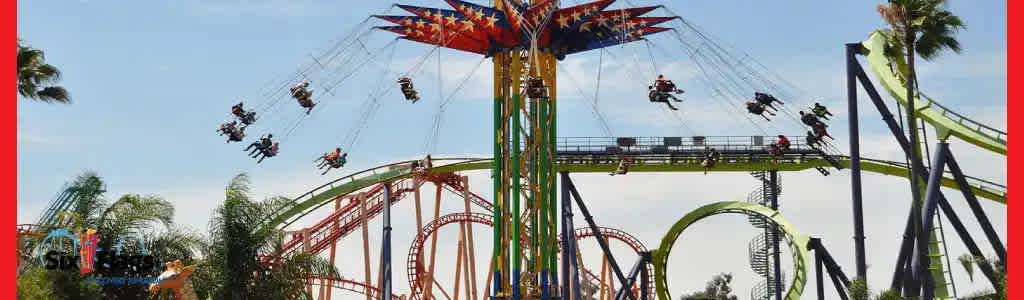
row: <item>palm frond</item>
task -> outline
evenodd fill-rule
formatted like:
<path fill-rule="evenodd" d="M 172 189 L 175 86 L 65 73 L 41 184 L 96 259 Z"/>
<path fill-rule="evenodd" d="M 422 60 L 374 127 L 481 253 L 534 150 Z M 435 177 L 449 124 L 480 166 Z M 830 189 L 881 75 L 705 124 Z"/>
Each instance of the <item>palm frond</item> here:
<path fill-rule="evenodd" d="M 144 196 L 133 194 L 128 194 L 123 196 L 109 206 L 101 215 L 99 221 L 99 227 L 101 232 L 110 233 L 112 234 L 130 232 L 137 232 L 155 223 L 159 223 L 165 226 L 169 226 L 173 223 L 174 207 L 171 203 L 157 196 Z"/>
<path fill-rule="evenodd" d="M 71 102 L 70 96 L 68 92 L 65 88 L 58 86 L 48 86 L 36 92 L 36 99 L 45 102 L 53 102 L 67 104 Z"/>

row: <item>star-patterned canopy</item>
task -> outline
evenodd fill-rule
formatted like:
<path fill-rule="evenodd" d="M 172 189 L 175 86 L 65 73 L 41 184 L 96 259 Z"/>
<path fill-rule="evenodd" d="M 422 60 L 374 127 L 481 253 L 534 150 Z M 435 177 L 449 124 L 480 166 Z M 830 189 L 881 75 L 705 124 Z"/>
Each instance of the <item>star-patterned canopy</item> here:
<path fill-rule="evenodd" d="M 396 25 L 376 27 L 399 34 L 405 39 L 488 56 L 498 51 L 514 48 L 529 48 L 532 35 L 537 37 L 537 46 L 560 56 L 641 40 L 644 36 L 665 31 L 672 28 L 654 26 L 671 20 L 676 17 L 644 17 L 658 6 L 605 10 L 617 0 L 600 0 L 565 8 L 558 8 L 555 0 L 538 0 L 531 4 L 522 3 L 516 0 L 497 0 L 494 8 L 459 0 L 445 0 L 453 9 L 432 8 L 404 5 L 397 6 L 413 15 L 381 15 L 376 17 Z"/>

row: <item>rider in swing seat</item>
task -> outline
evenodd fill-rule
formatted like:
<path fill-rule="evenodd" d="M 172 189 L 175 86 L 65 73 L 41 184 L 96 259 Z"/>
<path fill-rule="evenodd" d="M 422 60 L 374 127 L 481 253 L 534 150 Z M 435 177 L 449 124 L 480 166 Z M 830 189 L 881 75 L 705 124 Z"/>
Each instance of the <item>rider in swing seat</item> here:
<path fill-rule="evenodd" d="M 269 148 L 273 143 L 272 139 L 273 135 L 269 134 L 260 139 L 259 141 L 255 141 L 248 146 L 242 151 L 250 151 L 249 156 L 256 158 L 257 154 L 265 149 Z"/>
<path fill-rule="evenodd" d="M 752 114 L 761 116 L 768 121 L 772 120 L 764 114 L 766 113 L 774 117 L 776 114 L 770 111 L 766 110 L 764 105 L 756 102 L 746 102 L 746 108 L 748 112 Z"/>
<path fill-rule="evenodd" d="M 818 117 L 825 120 L 829 120 L 828 116 L 833 116 L 833 115 L 826 107 L 822 105 L 817 102 L 815 102 L 813 107 L 811 111 Z"/>
<path fill-rule="evenodd" d="M 277 155 L 279 150 L 279 142 L 273 142 L 271 146 L 266 148 L 265 148 L 259 152 L 255 158 L 259 158 L 258 159 L 257 163 L 261 163 L 265 158 L 269 157 L 273 157 Z"/>
<path fill-rule="evenodd" d="M 806 134 L 805 140 L 806 144 L 812 147 L 816 147 L 821 146 L 822 141 L 821 140 L 819 136 L 817 136 L 814 132 L 810 131 L 809 130 Z"/>
<path fill-rule="evenodd" d="M 802 123 L 808 126 L 814 127 L 820 125 L 828 127 L 814 114 L 812 113 L 806 113 L 803 111 L 799 111 L 800 119 Z"/>
<path fill-rule="evenodd" d="M 755 101 L 762 105 L 772 109 L 773 110 L 778 111 L 778 109 L 772 105 L 773 102 L 777 102 L 781 105 L 784 105 L 784 103 L 773 96 L 772 95 L 758 92 L 755 92 Z"/>
<path fill-rule="evenodd" d="M 312 99 L 312 91 L 308 91 L 309 82 L 305 80 L 291 88 L 292 96 L 297 100 L 301 107 L 306 108 L 306 114 L 310 114 L 311 110 L 315 107 L 316 103 Z"/>
<path fill-rule="evenodd" d="M 833 137 L 827 132 L 826 127 L 823 123 L 819 122 L 819 123 L 812 127 L 815 134 L 819 140 L 823 139 L 823 137 L 827 137 L 830 139 L 834 140 L 834 137 Z"/>
<path fill-rule="evenodd" d="M 778 135 L 777 138 L 776 144 L 779 146 L 780 150 L 787 151 L 789 150 L 790 146 L 790 142 L 786 136 L 782 135 Z"/>
<path fill-rule="evenodd" d="M 714 168 L 718 161 L 721 155 L 715 148 L 710 148 L 708 151 L 707 149 L 704 159 L 701 164 L 704 169 L 704 174 L 706 175 L 710 168 Z"/>
<path fill-rule="evenodd" d="M 417 102 L 420 99 L 417 91 L 416 91 L 410 78 L 406 77 L 400 77 L 398 81 L 402 93 L 405 98 L 413 103 Z"/>

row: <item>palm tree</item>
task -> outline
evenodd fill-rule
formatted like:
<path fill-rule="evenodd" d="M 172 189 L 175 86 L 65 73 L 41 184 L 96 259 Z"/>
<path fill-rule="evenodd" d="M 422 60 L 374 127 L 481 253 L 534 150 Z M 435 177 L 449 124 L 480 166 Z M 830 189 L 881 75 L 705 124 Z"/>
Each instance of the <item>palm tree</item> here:
<path fill-rule="evenodd" d="M 901 61 L 900 56 L 906 56 L 906 70 L 905 74 L 907 123 L 910 143 L 912 148 L 908 156 L 911 163 L 910 174 L 912 188 L 913 206 L 912 218 L 920 221 L 922 210 L 921 190 L 917 179 L 923 171 L 918 168 L 921 152 L 918 136 L 918 126 L 915 115 L 915 93 L 918 89 L 915 59 L 917 55 L 926 60 L 934 59 L 947 49 L 959 54 L 961 47 L 954 35 L 965 26 L 962 20 L 948 11 L 944 0 L 889 0 L 887 4 L 881 4 L 877 6 L 878 13 L 890 27 L 888 31 L 889 45 L 885 53 L 897 62 Z M 914 229 L 919 235 L 923 234 L 920 222 L 915 222 Z"/>
<path fill-rule="evenodd" d="M 125 194 L 111 203 L 105 197 L 106 187 L 102 179 L 94 173 L 86 172 L 75 179 L 69 187 L 76 193 L 76 202 L 71 205 L 70 211 L 61 215 L 66 216 L 57 225 L 76 232 L 86 229 L 94 229 L 101 235 L 97 249 L 112 249 L 119 238 L 138 233 L 143 237 L 142 241 L 151 255 L 158 259 L 171 260 L 180 259 L 184 262 L 194 261 L 196 251 L 199 247 L 199 235 L 187 230 L 173 225 L 174 208 L 171 203 L 157 196 L 145 196 L 134 194 Z M 148 294 L 146 286 L 138 285 L 104 286 L 102 290 L 105 299 L 145 299 Z M 63 281 L 80 280 L 84 286 L 85 277 L 50 274 L 35 277 L 55 278 L 51 284 L 56 285 L 69 285 Z M 26 268 L 26 275 L 34 272 L 67 273 L 59 270 L 41 270 L 40 266 Z M 79 299 L 73 298 L 57 297 L 63 299 Z M 124 274 L 107 274 L 115 276 Z M 47 284 L 44 279 L 41 284 Z"/>
<path fill-rule="evenodd" d="M 729 273 L 722 273 L 717 275 L 716 275 L 709 281 L 706 284 L 705 290 L 681 296 L 679 300 L 736 300 L 739 298 L 732 294 L 731 281 L 733 276 Z"/>
<path fill-rule="evenodd" d="M 888 34 L 889 40 L 888 55 L 895 57 L 904 56 L 907 62 L 906 79 L 907 118 L 912 145 L 917 149 L 917 126 L 915 122 L 914 97 L 918 86 L 916 71 L 916 55 L 928 61 L 936 58 L 947 49 L 960 54 L 961 46 L 955 35 L 959 30 L 966 28 L 964 22 L 947 10 L 945 0 L 889 0 L 888 4 L 879 4 L 877 10 L 880 15 L 889 26 Z"/>
<path fill-rule="evenodd" d="M 18 41 L 17 69 L 18 79 L 18 91 L 21 96 L 30 99 L 45 102 L 70 103 L 71 99 L 67 90 L 60 86 L 52 85 L 61 79 L 61 73 L 57 68 L 51 65 L 45 63 L 45 56 L 42 50 L 23 45 L 20 39 Z"/>
<path fill-rule="evenodd" d="M 227 300 L 284 299 L 312 299 L 306 289 L 307 278 L 314 276 L 337 276 L 337 271 L 333 265 L 316 255 L 303 253 L 283 256 L 275 256 L 282 251 L 284 234 L 276 230 L 263 230 L 260 226 L 261 221 L 290 200 L 282 197 L 274 197 L 258 202 L 250 200 L 248 178 L 244 173 L 235 177 L 226 188 L 226 200 L 216 211 L 210 222 L 210 237 L 206 259 L 196 274 L 210 281 L 211 298 Z M 269 260 L 261 259 L 265 257 L 276 257 Z"/>

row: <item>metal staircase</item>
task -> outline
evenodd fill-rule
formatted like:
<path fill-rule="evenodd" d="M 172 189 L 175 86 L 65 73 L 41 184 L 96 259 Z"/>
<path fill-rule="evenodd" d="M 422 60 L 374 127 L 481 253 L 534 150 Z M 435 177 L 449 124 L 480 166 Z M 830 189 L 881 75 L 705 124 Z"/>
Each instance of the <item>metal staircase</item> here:
<path fill-rule="evenodd" d="M 770 300 L 776 293 L 775 287 L 785 288 L 781 280 L 785 278 L 784 274 L 776 279 L 774 275 L 775 262 L 773 262 L 773 244 L 777 239 L 775 225 L 764 218 L 759 216 L 748 216 L 748 221 L 756 228 L 762 229 L 763 232 L 754 237 L 748 244 L 749 262 L 753 271 L 763 278 L 751 289 L 750 296 L 752 300 Z M 776 177 L 776 187 L 772 189 L 768 171 L 758 171 L 749 173 L 762 185 L 748 195 L 747 202 L 771 207 L 772 192 L 778 193 L 776 198 L 782 193 L 780 181 Z"/>

